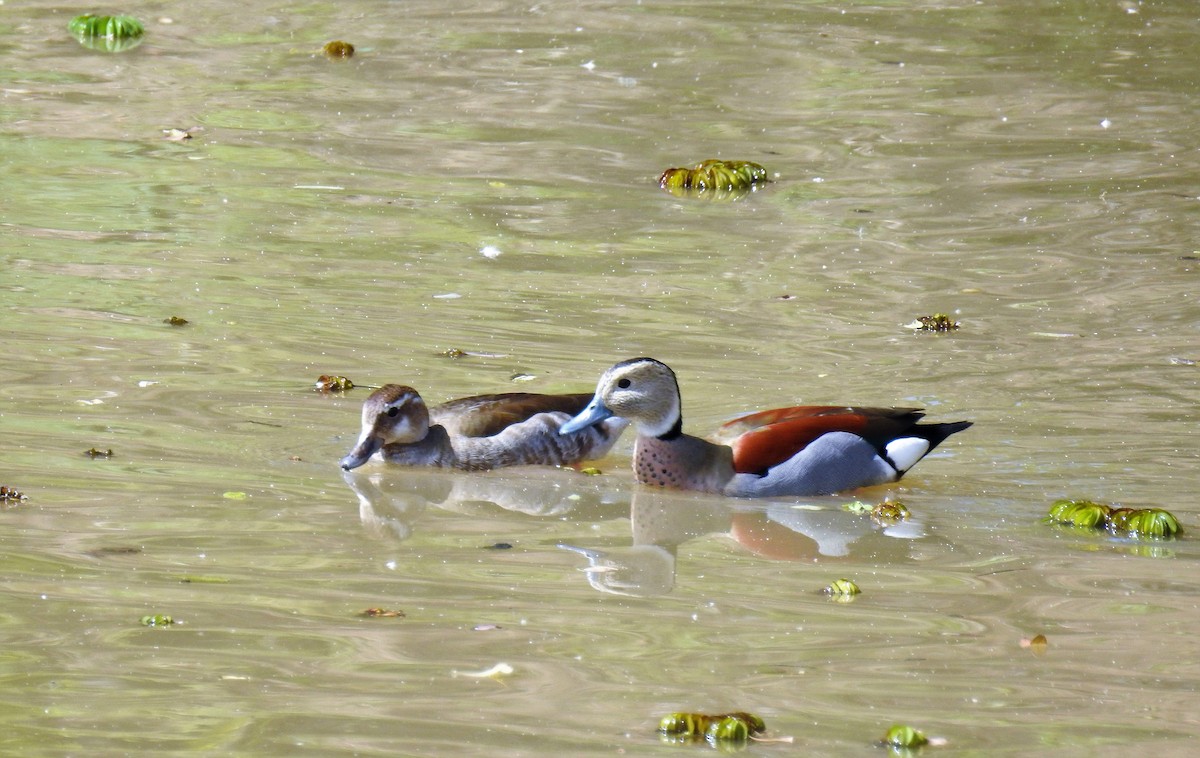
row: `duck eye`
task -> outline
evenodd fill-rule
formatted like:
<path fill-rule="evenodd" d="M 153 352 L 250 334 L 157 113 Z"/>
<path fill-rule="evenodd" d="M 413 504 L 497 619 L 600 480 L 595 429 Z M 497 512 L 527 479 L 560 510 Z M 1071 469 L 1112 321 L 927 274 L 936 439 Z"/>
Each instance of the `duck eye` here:
<path fill-rule="evenodd" d="M 627 378 L 622 378 L 617 381 L 617 386 L 622 389 L 628 389 L 631 385 L 631 381 Z"/>
<path fill-rule="evenodd" d="M 389 417 L 396 417 L 399 413 L 399 408 L 396 406 L 389 406 L 386 411 L 386 415 Z"/>

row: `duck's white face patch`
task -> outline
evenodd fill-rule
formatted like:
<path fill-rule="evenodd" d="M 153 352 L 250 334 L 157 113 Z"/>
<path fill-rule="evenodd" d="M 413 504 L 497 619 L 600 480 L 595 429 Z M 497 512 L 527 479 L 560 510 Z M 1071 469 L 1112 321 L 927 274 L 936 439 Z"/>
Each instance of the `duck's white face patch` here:
<path fill-rule="evenodd" d="M 930 446 L 927 440 L 917 437 L 908 437 L 894 440 L 885 445 L 885 451 L 889 460 L 899 472 L 903 473 L 916 464 L 929 450 Z"/>
<path fill-rule="evenodd" d="M 387 419 L 383 424 L 385 435 L 391 441 L 410 441 L 417 435 L 411 418 L 407 414 L 402 414 L 396 419 Z"/>

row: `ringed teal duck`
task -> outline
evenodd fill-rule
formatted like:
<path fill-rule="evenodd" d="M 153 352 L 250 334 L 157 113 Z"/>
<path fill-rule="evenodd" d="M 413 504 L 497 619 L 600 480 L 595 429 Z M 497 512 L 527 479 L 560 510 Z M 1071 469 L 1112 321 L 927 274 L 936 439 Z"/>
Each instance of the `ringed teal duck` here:
<path fill-rule="evenodd" d="M 416 466 L 429 466 L 477 471 L 507 466 L 535 464 L 566 465 L 605 456 L 627 424 L 623 419 L 611 419 L 560 435 L 560 425 L 583 410 L 592 396 L 588 394 L 557 395 L 514 393 L 477 396 L 453 400 L 429 409 L 417 391 L 407 386 L 389 384 L 377 389 L 363 402 L 362 431 L 354 448 L 340 462 L 341 469 L 350 470 L 365 464 L 373 455 L 385 462 Z"/>
<path fill-rule="evenodd" d="M 643 484 L 717 493 L 738 497 L 801 496 L 822 495 L 895 481 L 946 438 L 971 426 L 971 421 L 918 425 L 924 414 L 920 409 L 831 406 L 802 406 L 751 413 L 724 424 L 711 442 L 682 433 L 680 392 L 674 371 L 660 361 L 643 357 L 616 363 L 601 376 L 594 398 L 582 412 L 560 427 L 560 434 L 573 434 L 615 416 L 631 420 L 638 430 L 633 463 L 636 477 Z"/>

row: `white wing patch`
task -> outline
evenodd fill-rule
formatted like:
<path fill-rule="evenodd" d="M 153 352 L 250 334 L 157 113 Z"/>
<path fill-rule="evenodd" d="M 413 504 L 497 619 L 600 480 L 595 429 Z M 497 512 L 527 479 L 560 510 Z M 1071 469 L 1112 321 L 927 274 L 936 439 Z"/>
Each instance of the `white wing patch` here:
<path fill-rule="evenodd" d="M 884 447 L 888 459 L 894 465 L 898 472 L 903 473 L 916 464 L 929 450 L 930 446 L 927 440 L 917 437 L 908 437 L 893 440 Z"/>

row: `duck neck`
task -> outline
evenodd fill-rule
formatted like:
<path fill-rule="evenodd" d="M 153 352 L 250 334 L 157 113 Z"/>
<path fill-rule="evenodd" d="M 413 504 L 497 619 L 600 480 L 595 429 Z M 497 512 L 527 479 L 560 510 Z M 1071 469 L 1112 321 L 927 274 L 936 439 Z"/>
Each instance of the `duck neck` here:
<path fill-rule="evenodd" d="M 668 441 L 678 439 L 682 434 L 682 420 L 681 415 L 677 415 L 674 423 L 667 432 L 657 435 L 657 439 Z"/>
<path fill-rule="evenodd" d="M 655 418 L 652 422 L 648 420 L 639 420 L 637 424 L 639 436 L 669 441 L 677 439 L 682 436 L 682 418 L 680 398 L 676 392 L 670 404 L 661 415 Z"/>

